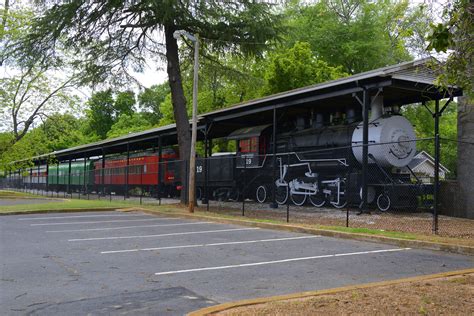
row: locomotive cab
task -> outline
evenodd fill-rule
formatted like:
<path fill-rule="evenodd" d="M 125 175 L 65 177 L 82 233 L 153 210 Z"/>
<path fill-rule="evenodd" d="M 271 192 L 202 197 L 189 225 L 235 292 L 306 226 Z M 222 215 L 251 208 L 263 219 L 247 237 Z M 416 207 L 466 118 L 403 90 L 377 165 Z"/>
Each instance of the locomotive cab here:
<path fill-rule="evenodd" d="M 236 168 L 258 168 L 263 165 L 267 149 L 269 137 L 269 132 L 271 125 L 261 125 L 252 127 L 239 129 L 230 134 L 227 138 L 229 140 L 237 140 Z"/>

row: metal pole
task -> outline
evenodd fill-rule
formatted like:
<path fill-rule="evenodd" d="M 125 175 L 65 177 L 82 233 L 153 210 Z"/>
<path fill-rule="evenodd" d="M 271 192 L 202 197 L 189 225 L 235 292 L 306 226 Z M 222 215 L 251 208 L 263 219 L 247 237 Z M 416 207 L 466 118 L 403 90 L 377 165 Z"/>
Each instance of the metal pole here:
<path fill-rule="evenodd" d="M 56 184 L 56 196 L 59 197 L 59 181 L 60 177 L 59 172 L 59 167 L 60 163 L 58 159 L 57 166 L 57 177 L 56 181 L 57 179 Z"/>
<path fill-rule="evenodd" d="M 278 208 L 278 204 L 276 202 L 276 187 L 275 183 L 276 179 L 276 132 L 277 126 L 276 113 L 276 107 L 274 107 L 273 110 L 273 132 L 272 136 L 273 140 L 272 139 L 273 153 L 273 157 L 272 162 L 273 160 L 272 175 L 272 202 L 270 203 L 270 207 L 273 208 Z"/>
<path fill-rule="evenodd" d="M 208 152 L 207 157 L 208 162 L 207 163 L 205 173 L 206 171 L 205 177 L 206 175 L 206 192 L 207 208 L 208 213 L 210 208 L 209 195 L 209 188 L 208 184 L 209 180 L 209 171 L 210 163 L 209 159 L 211 159 L 212 155 L 212 139 L 208 139 Z"/>
<path fill-rule="evenodd" d="M 127 152 L 126 163 L 125 178 L 126 176 L 125 183 L 125 188 L 124 201 L 127 197 L 128 199 L 129 189 L 129 163 L 130 157 L 129 144 L 127 141 Z"/>
<path fill-rule="evenodd" d="M 439 128 L 439 118 L 441 114 L 439 111 L 439 100 L 435 100 L 435 114 L 434 112 L 435 123 L 434 130 L 435 128 L 435 137 L 434 142 L 435 150 L 435 155 L 434 160 L 435 158 L 434 185 L 434 195 L 433 224 L 432 228 L 434 234 L 438 234 L 438 215 L 439 193 L 439 169 L 440 151 Z"/>
<path fill-rule="evenodd" d="M 242 216 L 245 216 L 245 197 L 246 179 L 246 159 L 242 154 L 241 158 L 242 158 L 244 162 L 243 178 L 243 182 L 242 199 Z"/>
<path fill-rule="evenodd" d="M 290 200 L 289 195 L 288 197 L 286 203 L 287 212 L 286 221 L 289 222 L 289 217 L 290 205 L 289 200 Z M 287 164 L 289 167 L 290 163 L 290 155 L 288 152 L 287 159 Z M 288 192 L 288 196 L 289 194 L 289 190 Z M 289 189 L 288 187 L 287 189 Z M 275 186 L 276 188 L 276 185 Z"/>
<path fill-rule="evenodd" d="M 71 194 L 71 188 L 70 190 L 71 182 L 71 158 L 69 158 L 68 171 L 68 179 L 67 190 L 68 194 Z"/>
<path fill-rule="evenodd" d="M 37 187 L 39 191 L 40 185 L 40 163 L 38 160 L 37 173 Z"/>
<path fill-rule="evenodd" d="M 195 152 L 196 148 L 197 128 L 197 107 L 198 85 L 198 79 L 199 57 L 199 35 L 195 33 L 195 39 L 194 46 L 195 44 L 194 61 L 193 96 L 192 126 L 191 147 L 190 153 L 189 180 L 189 212 L 193 214 L 194 210 L 196 197 L 195 196 L 195 185 L 196 163 L 196 156 Z"/>
<path fill-rule="evenodd" d="M 208 184 L 208 175 L 207 171 L 208 167 L 208 125 L 206 122 L 205 127 L 205 131 L 204 138 L 205 136 L 204 143 L 204 164 L 203 162 L 204 168 L 204 192 L 201 192 L 201 202 L 204 204 L 208 204 L 209 202 L 207 198 Z"/>
<path fill-rule="evenodd" d="M 101 176 L 102 194 L 105 195 L 105 152 L 103 148 L 102 149 L 102 165 Z M 101 195 L 99 194 L 98 194 L 99 196 Z"/>
<path fill-rule="evenodd" d="M 84 159 L 83 174 L 84 174 L 83 177 L 83 189 L 85 193 L 87 190 L 86 177 L 87 169 L 86 171 L 87 167 L 87 158 L 84 154 Z"/>
<path fill-rule="evenodd" d="M 30 184 L 29 182 L 30 191 L 32 187 L 33 182 L 32 184 L 33 179 L 32 168 L 30 167 L 29 175 L 30 179 Z"/>
<path fill-rule="evenodd" d="M 49 173 L 49 162 L 50 161 L 46 160 L 46 194 L 48 197 L 49 191 L 49 178 L 50 180 Z"/>
<path fill-rule="evenodd" d="M 363 131 L 362 164 L 362 200 L 360 212 L 362 213 L 366 212 L 367 208 L 367 201 L 368 193 L 367 189 L 368 171 L 368 139 L 369 127 L 368 129 L 369 121 L 369 117 L 370 97 L 369 90 L 364 88 L 363 97 Z"/>
<path fill-rule="evenodd" d="M 158 154 L 157 177 L 158 189 L 157 196 L 159 201 L 159 205 L 161 205 L 161 198 L 162 184 L 162 180 L 163 180 L 161 167 L 162 159 L 162 140 L 161 135 L 158 139 Z"/>
<path fill-rule="evenodd" d="M 142 170 L 140 167 L 139 171 L 140 169 L 140 198 L 139 202 L 140 200 L 140 205 L 142 205 L 143 189 L 143 174 L 144 168 Z M 143 166 L 144 167 L 145 167 L 145 160 Z"/>

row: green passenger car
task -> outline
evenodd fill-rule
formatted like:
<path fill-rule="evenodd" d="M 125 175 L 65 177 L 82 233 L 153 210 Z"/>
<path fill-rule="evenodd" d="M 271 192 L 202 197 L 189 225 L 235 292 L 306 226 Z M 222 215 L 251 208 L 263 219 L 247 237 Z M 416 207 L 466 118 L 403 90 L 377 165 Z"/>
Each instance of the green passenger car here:
<path fill-rule="evenodd" d="M 91 186 L 94 182 L 94 165 L 93 161 L 88 161 L 84 167 L 84 162 L 71 162 L 71 169 L 70 182 L 71 186 L 83 186 L 85 181 L 86 186 Z M 69 163 L 65 162 L 58 165 L 50 165 L 48 172 L 48 184 L 51 185 L 69 185 Z"/>

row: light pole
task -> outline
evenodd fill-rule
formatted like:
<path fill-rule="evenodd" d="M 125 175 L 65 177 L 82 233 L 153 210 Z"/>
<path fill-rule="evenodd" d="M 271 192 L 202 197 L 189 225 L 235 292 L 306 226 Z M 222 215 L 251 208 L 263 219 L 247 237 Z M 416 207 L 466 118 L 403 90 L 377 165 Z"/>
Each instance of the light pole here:
<path fill-rule="evenodd" d="M 192 122 L 192 127 L 191 144 L 189 162 L 189 177 L 188 188 L 189 212 L 193 213 L 196 199 L 195 192 L 196 157 L 196 149 L 197 127 L 197 107 L 198 85 L 199 53 L 199 39 L 198 34 L 193 35 L 183 30 L 176 30 L 173 34 L 174 38 L 178 39 L 183 36 L 190 40 L 194 43 L 194 56 L 193 91 L 193 99 Z"/>

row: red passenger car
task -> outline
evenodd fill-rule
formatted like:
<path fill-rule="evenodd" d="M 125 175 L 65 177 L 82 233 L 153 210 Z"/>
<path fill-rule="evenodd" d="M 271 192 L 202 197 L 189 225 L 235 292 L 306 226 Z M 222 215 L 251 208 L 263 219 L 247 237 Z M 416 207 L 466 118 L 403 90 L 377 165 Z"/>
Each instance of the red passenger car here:
<path fill-rule="evenodd" d="M 176 194 L 177 189 L 180 185 L 177 175 L 179 168 L 178 156 L 173 149 L 164 150 L 161 157 L 155 154 L 142 154 L 129 157 L 128 176 L 128 189 L 132 190 L 136 188 L 140 188 L 145 191 L 156 193 L 158 189 L 158 185 L 162 180 L 162 193 L 166 196 Z M 127 157 L 121 157 L 119 158 L 110 158 L 105 160 L 105 169 L 102 171 L 102 161 L 99 160 L 94 163 L 95 175 L 94 179 L 96 185 L 104 185 L 108 187 L 113 191 L 125 192 L 127 184 Z M 101 178 L 104 173 L 104 179 Z"/>

